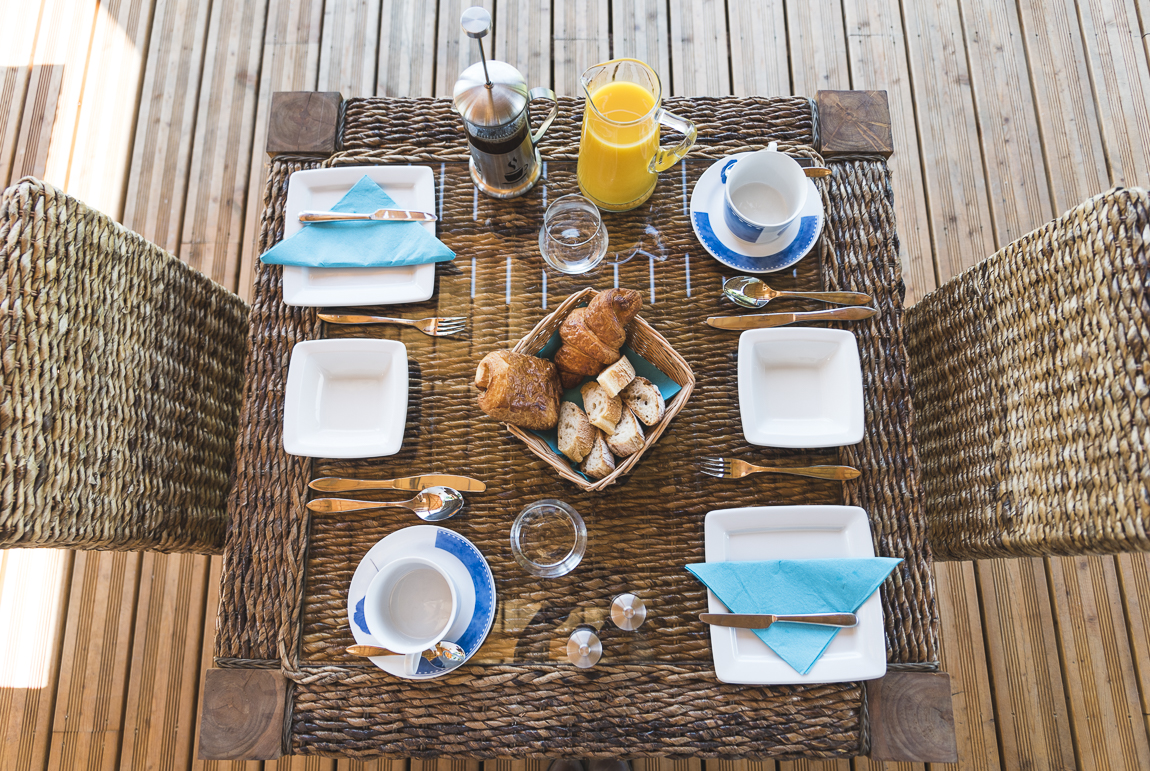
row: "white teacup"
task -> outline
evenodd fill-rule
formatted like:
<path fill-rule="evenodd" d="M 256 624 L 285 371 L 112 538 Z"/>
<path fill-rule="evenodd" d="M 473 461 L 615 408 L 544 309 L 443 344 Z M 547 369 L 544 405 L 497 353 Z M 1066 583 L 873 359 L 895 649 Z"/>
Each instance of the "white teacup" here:
<path fill-rule="evenodd" d="M 809 188 L 805 172 L 793 158 L 777 151 L 777 143 L 772 142 L 767 148 L 727 162 L 723 167 L 721 175 L 724 188 L 724 222 L 736 237 L 752 243 L 767 243 L 777 238 L 798 216 L 805 204 Z"/>
<path fill-rule="evenodd" d="M 364 611 L 365 619 L 373 637 L 384 647 L 396 653 L 417 654 L 441 641 L 455 620 L 458 608 L 457 590 L 450 577 L 439 565 L 422 557 L 410 556 L 397 559 L 383 566 L 370 583 L 365 596 Z"/>

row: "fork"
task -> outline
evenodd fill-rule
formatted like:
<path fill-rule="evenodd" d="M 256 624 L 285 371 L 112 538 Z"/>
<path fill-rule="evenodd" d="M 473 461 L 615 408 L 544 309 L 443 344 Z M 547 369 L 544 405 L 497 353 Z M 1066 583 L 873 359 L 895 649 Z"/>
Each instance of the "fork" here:
<path fill-rule="evenodd" d="M 447 336 L 457 334 L 464 331 L 466 327 L 466 317 L 434 317 L 415 320 L 366 315 L 318 313 L 318 317 L 324 321 L 337 324 L 392 324 L 413 327 L 430 336 Z"/>
<path fill-rule="evenodd" d="M 861 475 L 858 470 L 848 466 L 779 467 L 766 467 L 754 465 L 741 460 L 705 457 L 701 459 L 701 473 L 720 478 L 741 478 L 754 473 L 780 473 L 840 481 L 857 478 Z"/>

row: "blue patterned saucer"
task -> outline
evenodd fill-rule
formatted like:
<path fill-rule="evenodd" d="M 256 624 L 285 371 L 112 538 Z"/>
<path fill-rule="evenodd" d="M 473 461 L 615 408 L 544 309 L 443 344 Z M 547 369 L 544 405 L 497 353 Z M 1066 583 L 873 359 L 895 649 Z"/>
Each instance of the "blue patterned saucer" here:
<path fill-rule="evenodd" d="M 418 555 L 437 562 L 451 577 L 456 587 L 459 604 L 456 620 L 445 636 L 446 640 L 456 643 L 463 649 L 466 661 L 481 647 L 492 625 L 496 609 L 496 597 L 493 575 L 485 559 L 470 540 L 448 529 L 430 525 L 406 527 L 389 535 L 374 545 L 359 564 L 351 581 L 348 600 L 348 621 L 357 644 L 381 646 L 367 628 L 364 611 L 364 597 L 373 578 L 384 565 L 401 556 Z M 371 661 L 386 672 L 405 679 L 432 679 L 451 671 L 436 669 L 417 654 L 371 657 Z"/>
<path fill-rule="evenodd" d="M 811 250 L 821 233 L 825 220 L 820 193 L 812 180 L 806 180 L 811 188 L 805 204 L 797 219 L 773 241 L 756 244 L 737 238 L 725 224 L 723 214 L 724 202 L 723 177 L 728 167 L 737 159 L 750 153 L 741 153 L 718 160 L 707 169 L 694 186 L 690 203 L 691 222 L 696 235 L 706 250 L 724 265 L 743 273 L 768 273 L 783 270 L 795 264 Z"/>

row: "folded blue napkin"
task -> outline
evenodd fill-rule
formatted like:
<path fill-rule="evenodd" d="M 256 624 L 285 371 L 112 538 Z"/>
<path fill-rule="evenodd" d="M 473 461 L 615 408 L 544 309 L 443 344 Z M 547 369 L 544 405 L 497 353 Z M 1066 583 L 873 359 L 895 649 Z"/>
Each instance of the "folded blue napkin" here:
<path fill-rule="evenodd" d="M 686 565 L 687 569 L 701 581 L 734 613 L 778 615 L 831 612 L 856 612 L 902 560 L 893 558 L 865 558 L 859 559 L 784 560 L 753 562 L 716 562 Z M 808 672 L 838 632 L 838 628 L 790 622 L 776 622 L 765 630 L 753 630 L 756 635 L 801 675 Z"/>
<path fill-rule="evenodd" d="M 413 222 L 367 221 L 306 223 L 298 233 L 280 242 L 261 256 L 263 263 L 311 267 L 387 267 L 413 265 L 453 260 L 456 255 L 421 224 Z M 371 213 L 381 208 L 402 208 L 378 185 L 365 175 L 330 210 L 347 213 Z"/>

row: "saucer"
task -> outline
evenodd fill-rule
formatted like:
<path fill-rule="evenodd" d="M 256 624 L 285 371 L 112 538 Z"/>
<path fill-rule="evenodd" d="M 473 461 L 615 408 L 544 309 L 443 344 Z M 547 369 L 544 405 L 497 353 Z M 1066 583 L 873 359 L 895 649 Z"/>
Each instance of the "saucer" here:
<path fill-rule="evenodd" d="M 738 238 L 728 228 L 723 218 L 724 196 L 722 180 L 724 171 L 733 161 L 751 153 L 741 153 L 723 158 L 710 166 L 695 184 L 690 201 L 691 222 L 697 237 L 707 251 L 721 263 L 743 273 L 768 273 L 783 270 L 795 264 L 809 252 L 821 233 L 825 218 L 820 194 L 812 179 L 806 180 L 810 188 L 805 204 L 798 217 L 774 240 L 764 243 L 752 243 Z"/>
<path fill-rule="evenodd" d="M 468 539 L 450 530 L 432 525 L 420 525 L 405 528 L 389 535 L 374 545 L 358 565 L 351 581 L 348 600 L 348 619 L 356 644 L 384 647 L 370 634 L 364 615 L 364 599 L 369 585 L 380 568 L 401 556 L 420 556 L 438 563 L 452 579 L 457 589 L 459 606 L 456 619 L 444 638 L 459 645 L 464 651 L 464 662 L 477 651 L 487 637 L 495 617 L 496 599 L 493 575 L 484 557 Z M 415 674 L 406 674 L 404 655 L 370 657 L 373 663 L 384 671 L 401 678 L 417 680 L 432 679 L 454 670 L 438 670 L 420 657 Z"/>

